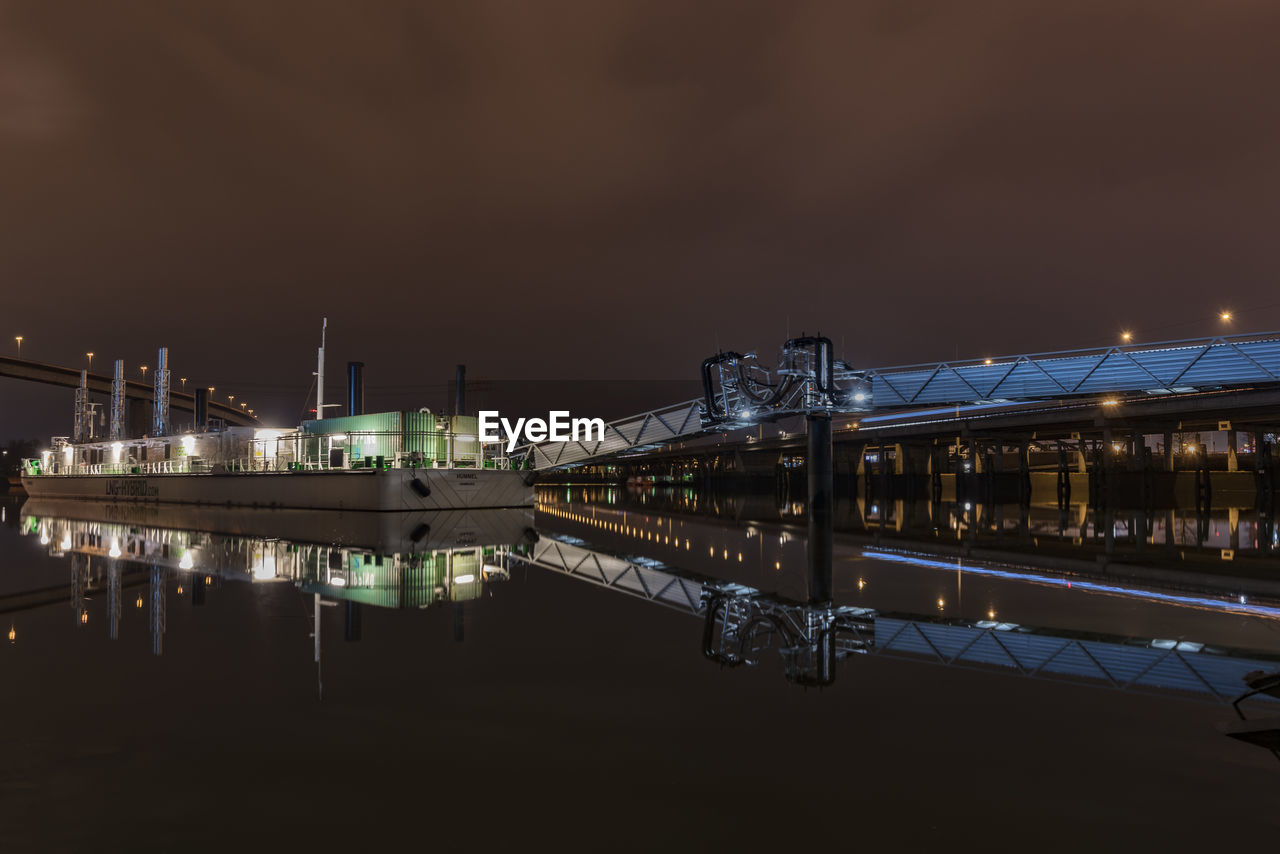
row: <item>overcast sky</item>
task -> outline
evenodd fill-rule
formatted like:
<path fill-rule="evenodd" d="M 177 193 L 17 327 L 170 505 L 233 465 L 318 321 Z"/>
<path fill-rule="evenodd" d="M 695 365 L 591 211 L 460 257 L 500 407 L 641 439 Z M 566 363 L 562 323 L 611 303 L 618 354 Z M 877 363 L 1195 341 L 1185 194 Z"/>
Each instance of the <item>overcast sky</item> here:
<path fill-rule="evenodd" d="M 369 406 L 396 405 L 419 384 L 429 405 L 460 360 L 479 378 L 695 378 L 699 361 L 718 347 L 772 355 L 786 334 L 822 331 L 853 364 L 868 366 L 1113 343 L 1123 327 L 1148 341 L 1211 333 L 1218 309 L 1236 309 L 1235 332 L 1280 329 L 1274 230 L 1280 219 L 1279 5 L 1266 2 L 788 2 L 303 2 L 65 3 L 0 1 L 0 343 L 24 335 L 23 355 L 60 364 L 154 361 L 155 347 L 168 344 L 175 373 L 250 396 L 263 411 L 291 420 L 311 378 L 321 315 L 329 315 L 332 397 L 347 358 L 366 361 Z M 67 432 L 71 396 L 0 380 L 0 432 Z M 52 400 L 57 418 L 19 416 Z"/>

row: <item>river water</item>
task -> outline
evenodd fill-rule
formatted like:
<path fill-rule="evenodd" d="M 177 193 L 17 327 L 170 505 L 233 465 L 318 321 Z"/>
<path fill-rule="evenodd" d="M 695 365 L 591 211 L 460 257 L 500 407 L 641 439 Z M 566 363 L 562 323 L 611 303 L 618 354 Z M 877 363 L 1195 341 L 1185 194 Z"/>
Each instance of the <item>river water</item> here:
<path fill-rule="evenodd" d="M 769 495 L 718 495 L 689 489 L 543 488 L 536 509 L 414 516 L 199 510 L 74 502 L 43 504 L 0 495 L 0 611 L 10 641 L 1 643 L 0 850 L 287 850 L 390 843 L 649 850 L 821 844 L 1090 847 L 1225 845 L 1271 840 L 1280 828 L 1280 763 L 1267 751 L 1223 736 L 1244 672 L 1280 668 L 1280 559 L 1274 555 L 1274 519 L 1253 510 L 1189 513 L 843 502 L 837 506 L 834 567 L 829 583 L 808 567 L 803 508 Z M 1280 714 L 1261 702 L 1250 716 Z"/>

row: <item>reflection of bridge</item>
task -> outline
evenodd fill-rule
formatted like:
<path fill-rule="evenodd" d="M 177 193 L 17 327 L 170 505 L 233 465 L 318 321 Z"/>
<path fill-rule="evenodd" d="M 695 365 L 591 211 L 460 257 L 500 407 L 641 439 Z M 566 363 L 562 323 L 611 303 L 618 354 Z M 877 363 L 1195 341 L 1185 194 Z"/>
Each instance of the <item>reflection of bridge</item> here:
<path fill-rule="evenodd" d="M 706 433 L 752 426 L 782 417 L 807 413 L 848 414 L 861 429 L 876 436 L 972 436 L 999 429 L 1029 434 L 1038 427 L 1052 426 L 1064 439 L 1079 438 L 1082 430 L 1132 428 L 1135 417 L 1145 422 L 1146 433 L 1179 431 L 1194 419 L 1206 427 L 1187 425 L 1184 429 L 1215 429 L 1222 418 L 1248 422 L 1230 429 L 1271 432 L 1278 426 L 1274 414 L 1280 402 L 1280 333 L 1259 334 L 860 370 L 831 359 L 826 339 L 796 339 L 786 344 L 776 370 L 759 367 L 753 354 L 722 353 L 703 364 L 704 397 L 612 422 L 600 441 L 540 442 L 525 449 L 534 468 L 545 469 L 582 465 L 627 454 L 639 454 Z"/>
<path fill-rule="evenodd" d="M 993 669 L 1025 676 L 1086 682 L 1120 689 L 1185 696 L 1227 704 L 1244 691 L 1246 673 L 1276 669 L 1275 659 L 1250 659 L 1230 651 L 1187 640 L 1142 639 L 1036 628 L 995 620 L 964 620 L 881 613 L 865 608 L 804 605 L 783 601 L 750 587 L 673 572 L 657 562 L 625 558 L 592 549 L 574 538 L 544 537 L 518 560 L 605 588 L 681 611 L 704 621 L 703 654 L 726 665 L 754 664 L 763 649 L 778 648 L 789 678 L 801 684 L 829 684 L 834 681 L 836 661 L 855 653 L 884 655 L 964 667 Z M 908 555 L 883 552 L 876 558 L 909 562 L 921 560 Z M 1125 589 L 1108 585 L 1110 595 L 1126 596 Z M 957 561 L 945 568 L 960 568 Z"/>
<path fill-rule="evenodd" d="M 67 388 L 79 388 L 81 370 L 8 357 L 0 357 L 0 378 L 11 378 Z M 250 426 L 259 424 L 257 419 L 240 409 L 210 400 L 208 405 L 210 416 L 222 419 L 226 424 L 236 426 Z M 128 380 L 125 384 L 125 399 L 154 403 L 154 389 L 150 384 Z M 194 419 L 195 405 L 195 395 L 179 391 L 170 391 L 170 409 L 192 413 Z M 112 389 L 112 377 L 89 373 L 88 378 L 88 392 L 110 396 Z"/>
<path fill-rule="evenodd" d="M 553 525 L 604 540 L 625 538 L 631 548 L 602 550 L 566 534 L 545 535 L 530 543 L 527 510 L 493 511 L 487 514 L 411 514 L 385 530 L 353 528 L 344 547 L 296 542 L 266 536 L 277 513 L 228 515 L 242 533 L 216 534 L 165 526 L 166 518 L 79 519 L 23 513 L 23 529 L 72 561 L 72 584 L 60 596 L 70 599 L 77 623 L 88 620 L 88 593 L 105 587 L 110 637 L 116 637 L 123 588 L 149 584 L 149 595 L 137 595 L 137 609 L 148 603 L 154 652 L 162 651 L 170 582 L 189 587 L 193 605 L 204 602 L 205 588 L 227 578 L 258 582 L 282 579 L 329 598 L 386 607 L 415 607 L 477 598 L 484 583 L 507 574 L 509 560 L 516 560 L 692 615 L 703 621 L 702 653 L 726 666 L 754 663 L 765 649 L 779 649 L 789 678 L 801 684 L 822 685 L 834 681 L 837 661 L 855 653 L 922 659 L 955 666 L 994 668 L 1022 675 L 1073 680 L 1227 702 L 1241 692 L 1245 673 L 1276 667 L 1266 654 L 1242 653 L 1216 642 L 1214 619 L 1280 620 L 1280 609 L 1077 578 L 1067 579 L 970 562 L 887 550 L 862 553 L 894 573 L 878 580 L 887 609 L 807 601 L 815 587 L 796 600 L 762 589 L 763 569 L 782 571 L 774 555 L 797 554 L 781 537 L 771 537 L 767 552 L 761 530 L 740 529 L 760 550 L 754 576 L 740 550 L 732 562 L 724 526 L 673 527 L 671 518 L 569 505 L 549 505 L 542 510 Z M 1121 607 L 1106 611 L 1095 605 L 1087 623 L 1071 628 L 1036 628 L 1003 620 L 913 613 L 923 585 L 907 578 L 908 600 L 889 588 L 887 578 L 900 576 L 902 567 L 952 577 L 962 571 L 973 579 L 998 578 L 1020 590 L 1073 589 L 1073 596 L 1093 588 Z M 1180 609 L 1194 616 L 1198 636 L 1173 639 L 1123 637 L 1114 627 L 1132 622 L 1132 604 Z M 18 611 L 49 604 L 53 590 L 0 602 L 0 610 Z M 699 572 L 678 571 L 656 556 L 671 552 Z M 1036 606 L 1024 604 L 1017 608 L 1035 622 Z M 710 565 L 736 569 L 717 578 Z M 497 544 L 524 540 L 519 548 Z"/>

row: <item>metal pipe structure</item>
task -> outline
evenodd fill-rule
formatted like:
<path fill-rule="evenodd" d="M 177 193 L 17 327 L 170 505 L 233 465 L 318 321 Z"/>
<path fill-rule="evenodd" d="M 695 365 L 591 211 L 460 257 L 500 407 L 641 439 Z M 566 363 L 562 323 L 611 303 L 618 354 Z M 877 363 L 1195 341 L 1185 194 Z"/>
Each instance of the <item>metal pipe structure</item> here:
<path fill-rule="evenodd" d="M 354 362 L 348 362 L 347 369 L 347 415 L 351 416 L 364 414 L 363 362 Z"/>
<path fill-rule="evenodd" d="M 124 375 L 124 360 L 116 360 L 114 364 L 114 375 L 111 388 L 111 403 L 110 436 L 111 440 L 118 440 L 123 438 L 124 431 L 125 413 L 126 387 Z"/>
<path fill-rule="evenodd" d="M 80 383 L 75 395 L 75 407 L 73 427 L 73 442 L 78 443 L 89 441 L 89 422 L 90 416 L 88 402 L 88 370 L 81 370 Z"/>
<path fill-rule="evenodd" d="M 154 381 L 152 436 L 164 436 L 170 433 L 169 401 L 170 391 L 170 373 L 168 368 L 167 347 L 160 347 L 158 353 Z"/>
<path fill-rule="evenodd" d="M 831 417 L 828 413 L 814 412 L 806 415 L 808 440 L 807 479 L 808 512 L 809 600 L 811 604 L 830 604 L 832 597 L 833 533 L 833 496 L 834 492 Z"/>

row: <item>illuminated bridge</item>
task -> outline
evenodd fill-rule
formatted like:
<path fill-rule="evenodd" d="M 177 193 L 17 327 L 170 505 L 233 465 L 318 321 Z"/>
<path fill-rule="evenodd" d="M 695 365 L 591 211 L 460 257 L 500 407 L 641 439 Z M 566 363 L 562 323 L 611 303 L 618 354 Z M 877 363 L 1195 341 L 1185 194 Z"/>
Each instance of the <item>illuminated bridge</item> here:
<path fill-rule="evenodd" d="M 793 339 L 783 346 L 777 368 L 760 367 L 754 354 L 720 353 L 703 363 L 704 396 L 609 423 L 599 441 L 545 442 L 524 447 L 533 469 L 551 469 L 585 465 L 611 458 L 671 450 L 672 444 L 712 432 L 726 432 L 800 414 L 824 413 L 836 418 L 836 429 L 855 429 L 870 441 L 879 436 L 974 437 L 988 430 L 1020 431 L 1023 439 L 1045 438 L 1036 428 L 1058 428 L 1054 438 L 1079 440 L 1082 432 L 1096 432 L 1098 441 L 1114 442 L 1110 430 L 1171 434 L 1181 430 L 1224 429 L 1275 432 L 1280 426 L 1280 332 L 858 370 L 832 357 L 829 340 L 817 338 Z"/>

